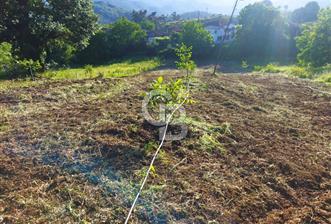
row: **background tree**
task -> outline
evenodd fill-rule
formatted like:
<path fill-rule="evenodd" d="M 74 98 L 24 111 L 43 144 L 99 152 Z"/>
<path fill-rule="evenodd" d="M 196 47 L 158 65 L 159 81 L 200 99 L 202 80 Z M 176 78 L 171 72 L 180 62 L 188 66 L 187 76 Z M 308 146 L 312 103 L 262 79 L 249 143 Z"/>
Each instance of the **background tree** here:
<path fill-rule="evenodd" d="M 305 25 L 304 29 L 301 35 L 297 37 L 297 46 L 299 50 L 298 56 L 298 60 L 301 64 L 305 65 L 318 66 L 323 66 L 331 62 L 331 8 L 326 8 L 328 9 L 324 9 L 319 13 L 317 22 L 309 25 Z"/>
<path fill-rule="evenodd" d="M 175 12 L 174 11 L 171 15 L 171 21 L 179 21 L 181 18 L 182 17 Z"/>
<path fill-rule="evenodd" d="M 78 53 L 76 60 L 78 63 L 97 64 L 103 63 L 115 58 L 118 58 L 136 54 L 140 51 L 144 51 L 146 46 L 146 39 L 147 35 L 140 25 L 127 19 L 123 18 L 112 24 L 106 27 L 105 27 L 92 38 L 88 47 L 82 51 Z"/>
<path fill-rule="evenodd" d="M 21 58 L 26 58 L 44 61 L 51 58 L 49 56 L 54 49 L 63 47 L 65 52 L 69 53 L 68 49 L 72 50 L 81 49 L 87 46 L 89 38 L 93 35 L 97 27 L 97 18 L 93 11 L 91 0 L 2 0 L 0 4 L 0 13 L 1 17 L 0 26 L 0 41 L 6 41 L 12 43 L 17 55 Z"/>
<path fill-rule="evenodd" d="M 137 10 L 139 11 L 133 10 L 131 14 L 132 20 L 134 22 L 139 23 L 143 21 L 143 20 L 147 18 L 147 10 Z"/>
<path fill-rule="evenodd" d="M 266 1 L 248 5 L 240 12 L 239 19 L 239 27 L 237 32 L 236 41 L 233 43 L 239 57 L 246 58 L 267 58 L 278 57 L 288 55 L 289 47 L 288 26 L 285 20 L 282 16 L 279 10 L 272 6 L 269 1 Z"/>
<path fill-rule="evenodd" d="M 320 10 L 320 7 L 318 3 L 314 1 L 306 4 L 307 5 L 298 9 L 294 10 L 291 16 L 291 21 L 296 23 L 303 24 L 301 23 L 313 22 L 317 20 L 317 17 Z"/>
<path fill-rule="evenodd" d="M 183 23 L 181 32 L 172 36 L 173 43 L 177 44 L 181 44 L 183 43 L 187 46 L 192 47 L 193 55 L 193 57 L 200 57 L 208 55 L 212 52 L 214 43 L 211 34 L 205 29 L 201 23 L 193 21 Z"/>

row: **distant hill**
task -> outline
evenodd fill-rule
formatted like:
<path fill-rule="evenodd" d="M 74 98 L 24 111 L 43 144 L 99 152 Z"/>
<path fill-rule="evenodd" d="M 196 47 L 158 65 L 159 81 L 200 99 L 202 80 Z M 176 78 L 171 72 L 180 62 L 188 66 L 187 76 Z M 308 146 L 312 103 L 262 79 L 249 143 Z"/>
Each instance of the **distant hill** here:
<path fill-rule="evenodd" d="M 137 0 L 94 0 L 94 2 L 101 2 L 106 3 L 129 12 L 133 10 L 139 10 L 146 9 L 150 11 L 157 11 L 157 7 L 153 7 L 158 5 L 156 4 L 158 3 L 153 3 L 153 1 Z"/>
<path fill-rule="evenodd" d="M 123 9 L 127 11 L 147 9 L 150 12 L 155 11 L 159 14 L 171 14 L 172 12 L 176 12 L 179 14 L 191 11 L 204 11 L 219 14 L 230 14 L 233 8 L 233 1 L 225 0 L 221 0 L 217 1 L 213 0 L 153 0 L 93 0 L 98 1 L 106 2 L 112 5 Z M 283 7 L 287 5 L 289 10 L 293 10 L 297 8 L 302 7 L 308 2 L 314 0 L 294 0 L 290 1 L 286 0 L 272 0 L 272 1 L 276 7 Z M 249 4 L 257 1 L 255 0 L 246 0 L 244 1 L 240 1 L 236 14 L 244 7 Z M 330 0 L 316 0 L 322 8 L 331 5 Z"/>
<path fill-rule="evenodd" d="M 106 1 L 94 1 L 94 9 L 95 13 L 99 16 L 99 22 L 102 24 L 106 24 L 115 22 L 118 19 L 122 17 L 128 17 L 130 13 L 127 11 L 119 7 L 115 6 L 110 3 Z"/>
<path fill-rule="evenodd" d="M 196 19 L 200 19 L 198 18 L 203 19 L 208 18 L 214 15 L 207 12 L 201 11 L 194 11 L 192 12 L 188 12 L 181 14 L 180 13 L 180 18 L 185 20 Z"/>

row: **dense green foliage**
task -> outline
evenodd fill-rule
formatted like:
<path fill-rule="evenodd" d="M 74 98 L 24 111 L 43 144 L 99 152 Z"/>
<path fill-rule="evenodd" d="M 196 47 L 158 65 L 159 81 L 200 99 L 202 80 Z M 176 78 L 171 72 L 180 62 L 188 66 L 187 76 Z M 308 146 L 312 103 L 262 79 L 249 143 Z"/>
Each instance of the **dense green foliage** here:
<path fill-rule="evenodd" d="M 321 66 L 331 63 L 331 8 L 328 8 L 321 11 L 318 17 L 318 21 L 313 24 L 306 25 L 301 35 L 297 39 L 297 46 L 299 50 L 298 59 L 300 63 L 304 65 Z"/>
<path fill-rule="evenodd" d="M 291 21 L 297 23 L 302 23 L 313 22 L 317 20 L 317 16 L 319 12 L 320 8 L 319 4 L 317 2 L 313 1 L 314 2 L 310 2 L 303 7 L 295 10 L 292 14 L 291 17 Z"/>
<path fill-rule="evenodd" d="M 213 50 L 213 43 L 214 45 L 213 39 L 210 33 L 205 29 L 201 23 L 193 21 L 189 21 L 191 22 L 185 22 L 182 26 L 181 32 L 176 35 L 172 35 L 174 36 L 172 38 L 174 43 L 178 44 L 182 44 L 183 43 L 187 46 L 191 46 L 192 48 L 193 53 L 193 57 L 202 57 L 210 54 Z"/>
<path fill-rule="evenodd" d="M 239 18 L 239 27 L 237 33 L 237 37 L 232 50 L 236 52 L 237 57 L 244 58 L 271 58 L 288 56 L 290 47 L 288 28 L 286 21 L 278 9 L 274 7 L 269 3 L 263 2 L 247 5 L 240 13 Z"/>
<path fill-rule="evenodd" d="M 88 63 L 93 64 L 98 64 L 103 63 L 115 58 L 133 55 L 140 51 L 144 50 L 146 43 L 146 39 L 147 35 L 145 31 L 143 31 L 139 24 L 130 21 L 123 18 L 105 28 L 104 28 L 99 32 L 92 38 L 88 47 L 78 54 L 77 59 L 76 59 L 78 63 L 84 64 Z"/>
<path fill-rule="evenodd" d="M 12 47 L 11 44 L 4 42 L 5 43 L 0 43 L 0 73 L 4 73 L 8 70 L 10 65 L 12 64 L 14 59 L 13 58 L 11 51 L 12 51 Z"/>
<path fill-rule="evenodd" d="M 91 0 L 24 0 L 20 1 L 16 0 L 2 0 L 0 4 L 0 13 L 1 17 L 0 24 L 0 42 L 6 41 L 11 43 L 17 54 L 20 58 L 26 58 L 46 62 L 52 60 L 51 55 L 57 55 L 61 51 L 70 54 L 75 49 L 81 49 L 89 44 L 87 42 L 96 29 L 97 18 L 93 12 Z M 67 54 L 64 58 L 68 57 Z"/>
<path fill-rule="evenodd" d="M 16 57 L 12 55 L 12 45 L 8 43 L 4 42 L 0 44 L 0 74 L 1 76 L 6 75 L 12 77 L 13 77 L 18 74 L 23 75 L 27 75 L 34 76 L 36 72 L 40 70 L 41 69 L 41 65 L 38 61 L 34 61 L 30 59 L 24 59 L 20 60 Z"/>

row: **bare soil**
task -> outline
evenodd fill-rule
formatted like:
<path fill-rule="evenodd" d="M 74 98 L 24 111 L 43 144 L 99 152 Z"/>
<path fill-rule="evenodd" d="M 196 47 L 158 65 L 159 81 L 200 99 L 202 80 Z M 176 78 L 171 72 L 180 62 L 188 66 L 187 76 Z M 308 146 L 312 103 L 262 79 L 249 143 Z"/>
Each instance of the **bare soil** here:
<path fill-rule="evenodd" d="M 200 139 L 205 134 L 202 128 L 189 126 L 189 134 L 185 140 L 174 142 L 167 142 L 156 164 L 156 173 L 152 175 L 132 218 L 132 223 L 300 223 L 331 223 L 331 94 L 331 88 L 311 82 L 271 75 L 247 74 L 220 74 L 214 77 L 208 69 L 198 69 L 193 95 L 197 103 L 186 107 L 186 115 L 202 124 L 218 126 L 226 122 L 230 124 L 231 134 L 217 135 L 216 141 L 222 145 L 223 150 L 206 150 Z M 139 186 L 143 173 L 150 161 L 151 153 L 146 150 L 148 143 L 157 144 L 158 130 L 145 122 L 141 112 L 143 93 L 157 76 L 178 77 L 179 73 L 173 70 L 160 70 L 134 77 L 122 79 L 95 79 L 76 81 L 45 81 L 38 86 L 12 89 L 0 92 L 0 223 L 123 223 L 126 215 Z"/>

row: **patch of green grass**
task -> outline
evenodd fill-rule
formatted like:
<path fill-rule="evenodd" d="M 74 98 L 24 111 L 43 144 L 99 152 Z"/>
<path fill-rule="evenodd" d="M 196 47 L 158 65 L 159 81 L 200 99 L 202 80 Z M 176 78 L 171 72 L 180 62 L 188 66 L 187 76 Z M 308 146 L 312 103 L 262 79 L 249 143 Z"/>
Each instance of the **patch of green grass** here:
<path fill-rule="evenodd" d="M 329 73 L 323 74 L 319 76 L 316 78 L 315 77 L 315 81 L 323 83 L 327 83 L 326 84 L 331 86 L 331 72 Z"/>
<path fill-rule="evenodd" d="M 136 62 L 128 61 L 102 66 L 98 66 L 94 67 L 90 65 L 88 65 L 82 68 L 66 69 L 55 71 L 49 71 L 42 74 L 39 76 L 43 77 L 56 80 L 63 79 L 86 79 L 100 77 L 106 78 L 119 77 L 125 77 L 134 76 L 144 72 L 152 70 L 160 66 L 161 64 L 160 60 L 156 59 L 152 59 L 146 60 Z"/>
<path fill-rule="evenodd" d="M 308 69 L 304 67 L 300 67 L 295 65 L 285 66 L 280 66 L 276 64 L 269 64 L 265 66 L 254 66 L 254 71 L 265 73 L 283 73 L 289 76 L 297 77 L 302 78 L 311 78 L 312 74 Z"/>
<path fill-rule="evenodd" d="M 256 66 L 254 67 L 254 71 L 265 73 L 281 73 L 290 77 L 296 77 L 306 79 L 311 79 L 315 81 L 325 83 L 329 85 L 331 85 L 331 65 L 327 65 L 322 67 L 312 68 L 314 67 L 302 67 L 294 65 L 286 66 L 279 66 L 275 64 L 269 64 L 266 66 Z"/>
<path fill-rule="evenodd" d="M 280 67 L 274 64 L 269 64 L 265 66 L 254 66 L 254 71 L 258 72 L 267 73 L 279 73 L 282 71 L 278 68 Z"/>

